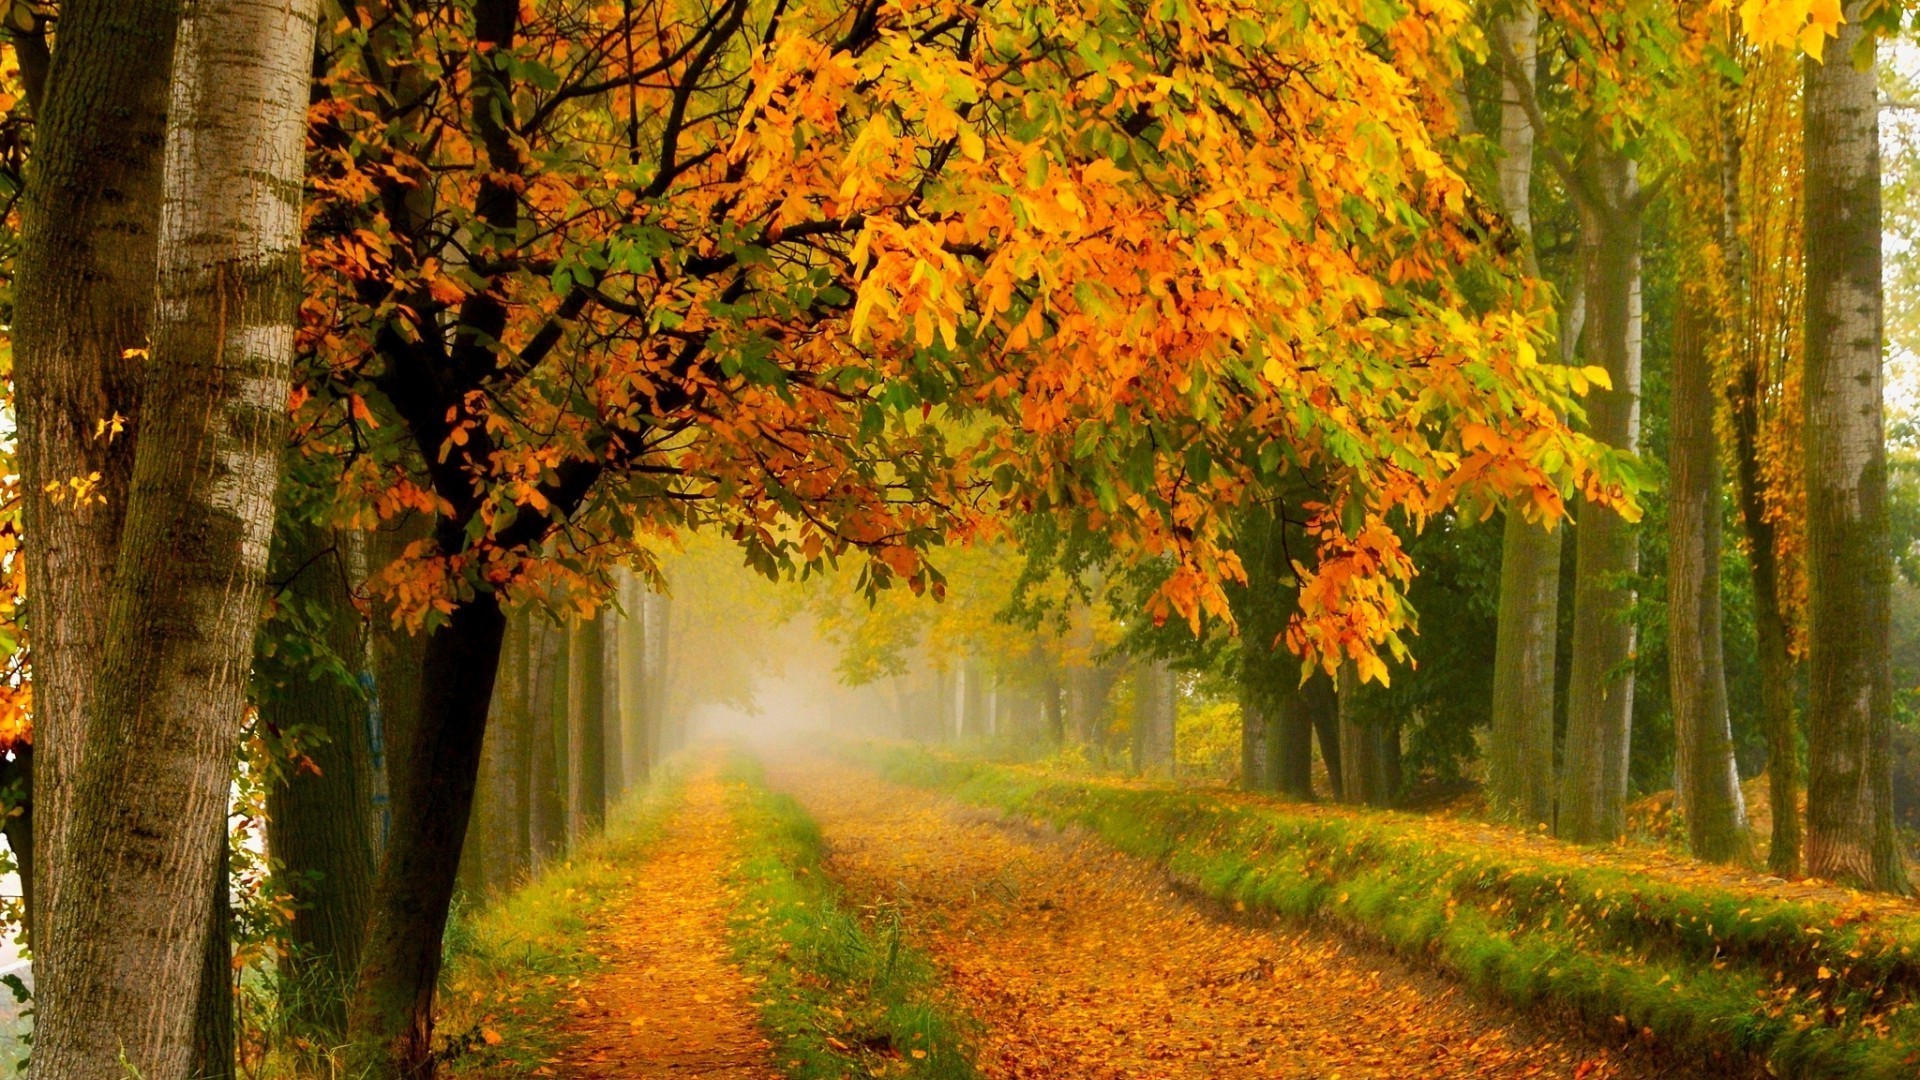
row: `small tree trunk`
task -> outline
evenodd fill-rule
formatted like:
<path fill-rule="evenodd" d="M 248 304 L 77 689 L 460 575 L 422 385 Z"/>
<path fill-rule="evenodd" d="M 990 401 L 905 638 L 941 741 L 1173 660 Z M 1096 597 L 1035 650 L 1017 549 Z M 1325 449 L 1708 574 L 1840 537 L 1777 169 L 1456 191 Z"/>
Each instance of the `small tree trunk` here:
<path fill-rule="evenodd" d="M 499 716 L 489 722 L 490 729 L 501 729 L 494 804 L 497 815 L 487 824 L 495 846 L 489 864 L 493 872 L 487 884 L 494 891 L 505 892 L 524 879 L 531 865 L 528 835 L 530 785 L 529 772 L 531 723 L 529 718 L 530 616 L 522 610 L 510 616 L 503 640 L 501 665 L 497 681 L 504 683 L 504 692 L 495 694 L 502 704 Z"/>
<path fill-rule="evenodd" d="M 626 786 L 625 755 L 619 658 L 619 624 L 613 607 L 603 607 L 598 617 L 602 638 L 601 679 L 601 704 L 605 806 L 610 807 L 618 802 Z"/>
<path fill-rule="evenodd" d="M 572 626 L 569 656 L 567 729 L 569 755 L 567 759 L 569 842 L 576 845 L 604 823 L 606 804 L 605 769 L 605 723 L 603 714 L 604 644 L 601 621 L 596 617 L 578 619 Z"/>
<path fill-rule="evenodd" d="M 623 732 L 622 744 L 625 757 L 625 774 L 628 784 L 644 783 L 652 773 L 652 736 L 648 711 L 649 689 L 646 678 L 647 631 L 643 592 L 637 579 L 629 570 L 621 569 L 619 580 L 620 595 L 626 616 L 619 624 L 617 672 L 620 689 L 620 715 Z"/>
<path fill-rule="evenodd" d="M 672 691 L 672 598 L 662 593 L 648 592 L 646 596 L 647 610 L 647 643 L 649 651 L 646 679 L 649 688 L 648 713 L 655 737 L 653 760 L 657 762 L 681 748 L 684 742 L 683 718 L 675 712 Z"/>
<path fill-rule="evenodd" d="M 563 772 L 567 666 L 566 631 L 540 619 L 530 626 L 530 703 L 528 845 L 534 866 L 541 865 L 565 848 L 566 822 L 564 776 Z"/>
<path fill-rule="evenodd" d="M 1350 666 L 1343 666 L 1332 710 L 1337 714 L 1340 734 L 1340 798 L 1345 802 L 1388 808 L 1395 803 L 1400 785 L 1398 731 L 1390 725 L 1361 721 L 1352 704 L 1357 681 Z"/>
<path fill-rule="evenodd" d="M 281 960 L 281 999 L 297 1033 L 325 1046 L 337 1045 L 345 1031 L 345 1001 L 357 970 L 373 880 L 372 765 L 367 738 L 367 701 L 358 683 L 347 681 L 366 653 L 362 619 L 353 605 L 349 571 L 334 533 L 283 514 L 275 537 L 269 575 L 278 585 L 281 609 L 294 612 L 297 620 L 276 619 L 263 630 L 254 665 L 254 695 L 262 724 L 287 739 L 300 756 L 273 778 L 267 793 L 269 850 L 284 870 L 284 886 L 294 906 L 286 955 Z M 306 636 L 305 642 L 279 641 L 278 636 Z"/>
<path fill-rule="evenodd" d="M 1337 802 L 1345 799 L 1345 784 L 1340 739 L 1340 699 L 1332 679 L 1322 675 L 1317 675 L 1299 691 L 1299 706 L 1305 714 L 1319 745 L 1322 760 L 1328 774 L 1331 792 Z"/>
<path fill-rule="evenodd" d="M 1668 592 L 1670 684 L 1677 753 L 1683 763 L 1678 794 L 1693 854 L 1704 859 L 1730 862 L 1748 853 L 1745 813 L 1735 765 L 1727 702 L 1722 646 L 1720 593 L 1721 489 L 1714 419 L 1715 405 L 1702 296 L 1683 283 L 1676 311 L 1670 403 L 1669 456 L 1670 482 Z"/>
<path fill-rule="evenodd" d="M 1638 541 L 1631 524 L 1611 510 L 1588 503 L 1581 508 L 1577 532 L 1573 641 L 1564 765 L 1556 827 L 1560 837 L 1583 842 L 1611 841 L 1624 831 L 1634 685 L 1631 663 L 1635 644 L 1633 579 L 1638 570 Z M 1587 398 L 1590 435 L 1608 445 L 1630 452 L 1637 448 L 1641 357 L 1639 251 L 1642 209 L 1632 159 L 1596 140 L 1587 153 L 1589 186 L 1599 194 L 1582 202 L 1583 230 L 1589 251 L 1587 336 L 1593 358 L 1608 371 L 1612 389 L 1597 389 Z"/>
<path fill-rule="evenodd" d="M 350 1044 L 354 1073 L 387 1080 L 414 1080 L 431 1075 L 434 995 L 440 968 L 443 935 L 470 813 L 505 624 L 494 594 L 484 592 L 462 603 L 427 640 L 422 676 L 422 706 L 410 746 L 395 755 L 395 775 L 409 810 L 406 827 L 396 827 L 380 872 L 359 980 L 349 1007 Z M 445 547 L 459 543 L 458 534 L 442 538 Z"/>
<path fill-rule="evenodd" d="M 1892 816 L 1890 741 L 1893 704 L 1890 644 L 1892 566 L 1882 404 L 1881 208 L 1878 111 L 1872 41 L 1861 37 L 1866 0 L 1851 0 L 1825 63 L 1808 59 L 1804 71 L 1806 337 L 1804 391 L 1808 542 L 1810 695 L 1807 862 L 1811 875 L 1892 891 L 1906 891 L 1907 879 Z M 1865 49 L 1864 71 L 1851 62 L 1858 49 Z"/>

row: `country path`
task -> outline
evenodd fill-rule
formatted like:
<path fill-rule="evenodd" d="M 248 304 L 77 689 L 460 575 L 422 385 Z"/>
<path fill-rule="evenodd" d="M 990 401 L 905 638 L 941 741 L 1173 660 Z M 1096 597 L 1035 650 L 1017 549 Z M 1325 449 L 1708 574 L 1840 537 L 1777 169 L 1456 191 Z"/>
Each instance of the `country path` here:
<path fill-rule="evenodd" d="M 679 804 L 634 876 L 627 895 L 610 906 L 604 921 L 589 929 L 589 949 L 606 962 L 604 968 L 582 983 L 578 997 L 562 1003 L 568 1048 L 546 1068 L 555 1076 L 584 1080 L 692 1078 L 699 1080 L 772 1080 L 783 1075 L 773 1064 L 752 1003 L 753 983 L 728 959 L 727 920 L 734 898 L 725 876 L 737 851 L 726 790 L 709 761 L 689 775 Z"/>
<path fill-rule="evenodd" d="M 1177 1080 L 1230 1077 L 1318 1080 L 1564 1077 L 1585 1080 L 1650 1080 L 1661 1072 L 1588 1039 L 1547 1033 L 1541 1024 L 1476 1000 L 1458 987 L 1379 953 L 1350 946 L 1329 933 L 1252 924 L 1178 895 L 1157 870 L 1092 840 L 1077 841 L 1024 828 L 928 792 L 887 782 L 866 770 L 818 757 L 768 760 L 769 782 L 800 800 L 818 822 L 829 845 L 829 870 L 860 903 L 898 902 L 917 942 L 932 956 L 960 1004 L 983 1025 L 979 1068 L 991 1080 Z"/>

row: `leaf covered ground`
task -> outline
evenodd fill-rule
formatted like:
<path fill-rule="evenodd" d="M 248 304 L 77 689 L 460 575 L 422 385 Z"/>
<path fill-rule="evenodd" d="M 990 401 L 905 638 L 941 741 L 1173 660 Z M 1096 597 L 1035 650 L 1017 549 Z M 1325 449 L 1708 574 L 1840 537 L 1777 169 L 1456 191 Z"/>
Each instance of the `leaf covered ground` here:
<path fill-rule="evenodd" d="M 1095 842 L 1071 842 L 970 811 L 928 792 L 882 781 L 856 766 L 809 759 L 770 767 L 771 780 L 813 814 L 832 853 L 827 866 L 853 898 L 905 911 L 910 933 L 944 971 L 951 993 L 983 1028 L 978 1064 L 983 1075 L 1006 1080 L 1223 1077 L 1356 1078 L 1367 1077 L 1637 1077 L 1654 1075 L 1644 1062 L 1582 1038 L 1555 1037 L 1379 953 L 1357 950 L 1328 933 L 1265 927 L 1175 895 L 1158 871 Z"/>

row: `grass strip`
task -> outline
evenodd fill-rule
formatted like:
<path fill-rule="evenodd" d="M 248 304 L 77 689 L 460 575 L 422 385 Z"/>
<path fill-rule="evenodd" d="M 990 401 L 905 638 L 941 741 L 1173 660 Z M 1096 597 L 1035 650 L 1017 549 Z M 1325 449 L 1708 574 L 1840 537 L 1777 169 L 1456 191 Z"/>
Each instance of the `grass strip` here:
<path fill-rule="evenodd" d="M 823 868 L 824 844 L 818 825 L 793 798 L 767 790 L 759 763 L 740 755 L 729 764 L 727 776 L 735 785 L 731 810 L 740 833 L 743 855 L 733 874 L 739 898 L 731 929 L 736 961 L 761 980 L 756 1001 L 781 1063 L 794 1080 L 837 1080 L 848 1076 L 911 1077 L 927 1080 L 973 1080 L 971 1022 L 945 1001 L 935 968 L 904 939 L 900 909 L 883 905 L 852 911 Z"/>
<path fill-rule="evenodd" d="M 551 1021 L 564 998 L 576 996 L 582 979 L 606 966 L 589 948 L 589 930 L 624 892 L 633 875 L 653 851 L 669 818 L 679 805 L 686 765 L 672 760 L 656 770 L 648 783 L 612 810 L 602 831 L 588 838 L 562 860 L 550 862 L 523 886 L 483 907 L 457 909 L 446 932 L 437 1024 L 445 1044 L 436 1054 L 454 1075 L 518 1076 L 535 1074 L 565 1047 L 566 1034 Z"/>
<path fill-rule="evenodd" d="M 1060 826 L 1082 826 L 1129 854 L 1157 862 L 1181 882 L 1217 900 L 1298 920 L 1326 923 L 1452 973 L 1481 992 L 1519 1006 L 1569 1013 L 1598 1030 L 1627 1030 L 1716 1070 L 1763 1070 L 1788 1078 L 1911 1078 L 1920 1074 L 1920 967 L 1920 919 L 1824 902 L 1787 900 L 1719 885 L 1684 883 L 1497 843 L 1467 844 L 1398 814 L 1296 806 L 1165 787 L 1051 776 L 1034 769 L 963 759 L 898 745 L 843 744 L 841 753 L 899 782 L 939 789 L 965 801 Z"/>

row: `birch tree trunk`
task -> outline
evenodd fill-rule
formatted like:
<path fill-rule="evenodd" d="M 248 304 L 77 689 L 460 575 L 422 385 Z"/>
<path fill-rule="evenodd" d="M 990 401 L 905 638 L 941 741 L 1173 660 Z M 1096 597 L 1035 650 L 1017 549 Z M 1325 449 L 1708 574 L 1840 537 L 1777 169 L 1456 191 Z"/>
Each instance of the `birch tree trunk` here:
<path fill-rule="evenodd" d="M 1589 503 L 1582 506 L 1577 530 L 1572 669 L 1569 676 L 1568 721 L 1556 829 L 1561 837 L 1583 842 L 1611 841 L 1624 830 L 1634 684 L 1631 666 L 1636 636 L 1630 614 L 1634 601 L 1632 579 L 1638 572 L 1638 543 L 1633 527 L 1615 512 Z M 1634 161 L 1596 138 L 1584 157 L 1583 177 L 1590 194 L 1581 201 L 1582 226 L 1590 253 L 1586 294 L 1589 355 L 1609 373 L 1612 389 L 1595 388 L 1587 400 L 1589 434 L 1605 444 L 1628 451 L 1637 449 L 1641 360 L 1640 238 L 1643 211 Z"/>
<path fill-rule="evenodd" d="M 312 0 L 204 0 L 189 6 L 181 23 L 172 96 L 151 361 L 147 364 L 121 542 L 62 858 L 65 882 L 55 894 L 52 920 L 61 990 L 37 1018 L 34 1075 L 54 1080 L 137 1074 L 149 1080 L 185 1078 L 194 1064 L 194 1008 L 208 937 L 208 886 L 216 870 L 272 527 L 301 278 L 298 247 L 305 119 L 316 8 Z"/>
<path fill-rule="evenodd" d="M 181 0 L 68 0 L 60 5 L 58 48 L 35 101 L 33 150 L 23 201 L 12 336 L 29 594 L 33 596 L 34 757 L 33 824 L 39 842 L 33 879 L 36 928 L 33 963 L 38 1017 L 61 1016 L 60 942 L 49 924 L 64 865 L 60 850 L 68 833 L 73 782 L 82 754 L 93 672 L 104 647 L 106 612 L 134 460 L 133 438 L 99 438 L 96 425 L 117 415 L 137 423 L 143 374 L 135 351 L 147 348 L 156 267 L 171 68 Z M 34 45 L 22 42 L 23 66 Z"/>
<path fill-rule="evenodd" d="M 1488 775 L 1488 797 L 1491 810 L 1499 817 L 1529 825 L 1553 821 L 1555 660 L 1562 532 L 1557 523 L 1534 523 L 1510 512 L 1504 522 Z M 1503 78 L 1498 181 L 1501 205 L 1522 248 L 1521 262 L 1530 276 L 1539 276 L 1531 228 L 1531 187 L 1535 134 L 1522 96 L 1531 91 L 1510 76 Z M 1538 10 L 1530 0 L 1517 0 L 1510 14 L 1495 26 L 1514 62 L 1530 74 L 1536 70 Z"/>
<path fill-rule="evenodd" d="M 1853 0 L 1823 63 L 1808 59 L 1804 71 L 1806 337 L 1804 390 L 1809 594 L 1809 740 L 1807 870 L 1813 876 L 1904 892 L 1907 878 L 1893 824 L 1891 789 L 1892 678 L 1889 654 L 1892 564 L 1883 423 L 1881 234 L 1878 106 L 1871 41 L 1861 42 L 1864 0 Z M 1865 70 L 1852 64 L 1857 47 L 1864 48 Z"/>

